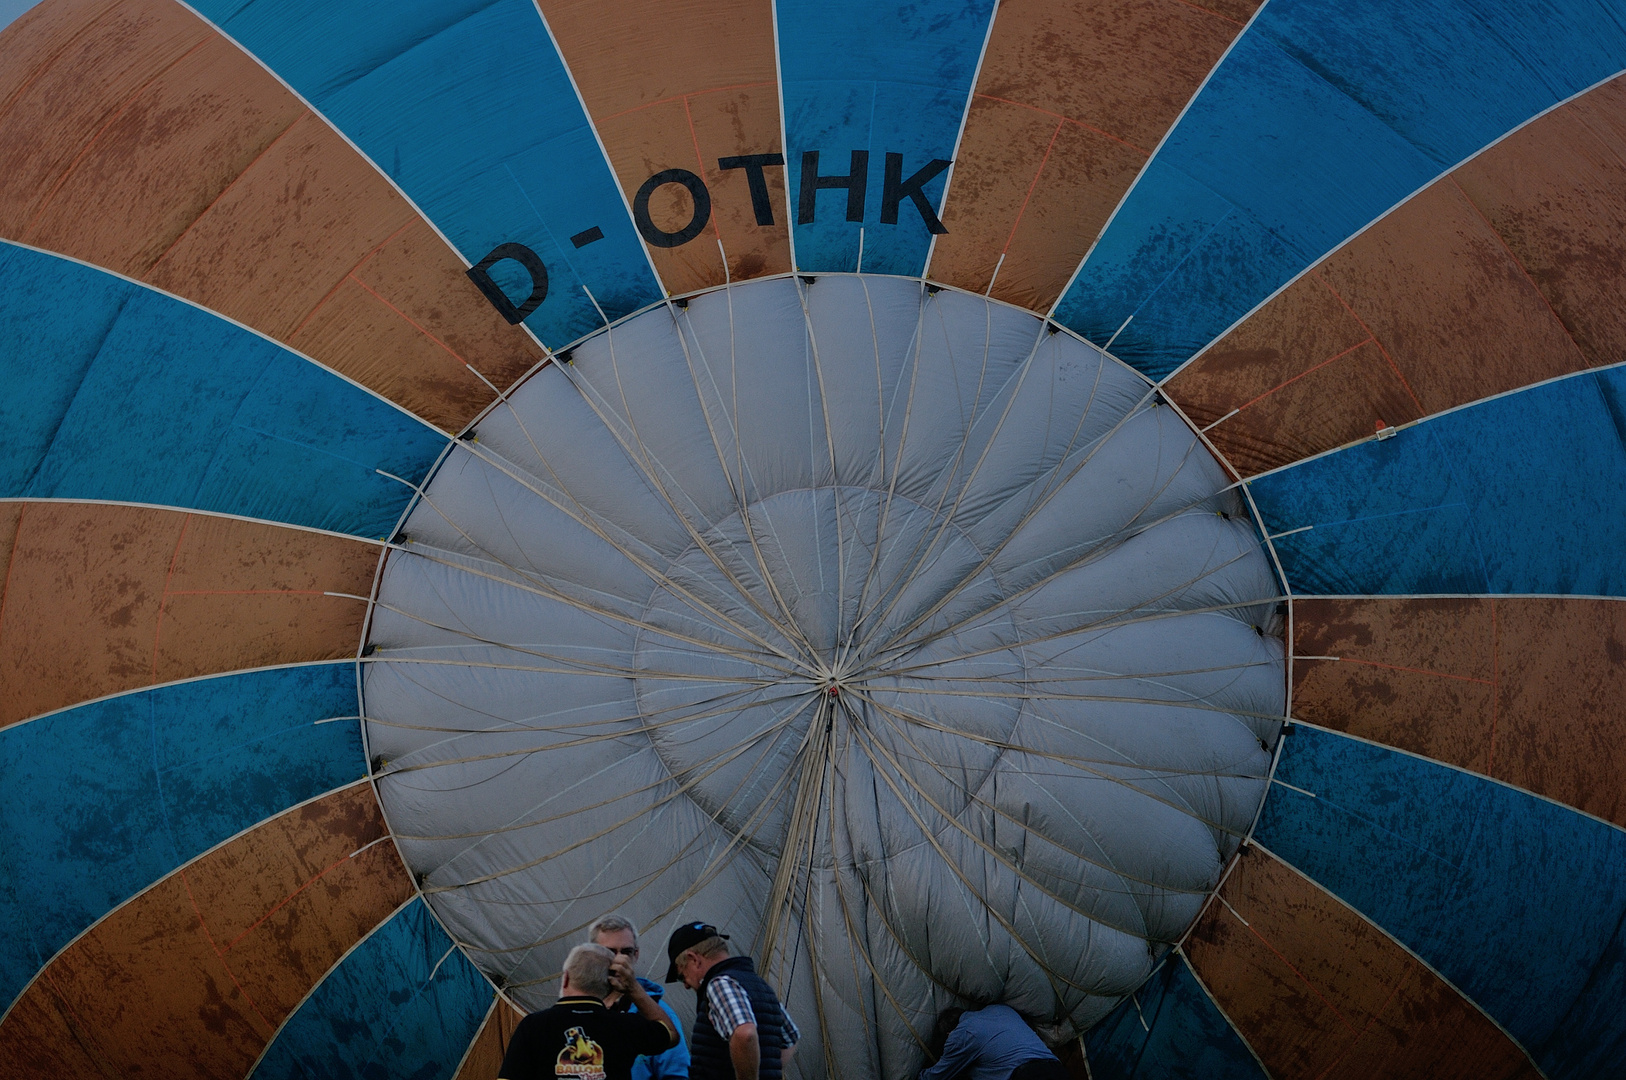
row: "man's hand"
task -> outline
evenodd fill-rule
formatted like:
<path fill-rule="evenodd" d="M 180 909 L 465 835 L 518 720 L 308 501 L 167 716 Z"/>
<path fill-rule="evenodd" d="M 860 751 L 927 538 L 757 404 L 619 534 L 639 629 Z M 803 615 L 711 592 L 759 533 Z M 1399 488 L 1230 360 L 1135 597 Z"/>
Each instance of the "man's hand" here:
<path fill-rule="evenodd" d="M 609 980 L 613 989 L 630 997 L 637 1011 L 643 1018 L 656 1021 L 666 1028 L 668 1035 L 668 1047 L 677 1045 L 679 1038 L 676 1028 L 668 1015 L 637 980 L 632 971 L 630 958 L 618 954 L 612 961 L 608 971 Z"/>
<path fill-rule="evenodd" d="M 729 1039 L 729 1050 L 736 1080 L 760 1080 L 761 1049 L 759 1037 L 755 1023 L 746 1023 L 736 1027 Z"/>
<path fill-rule="evenodd" d="M 631 994 L 637 984 L 632 968 L 630 958 L 618 954 L 613 959 L 608 970 L 608 978 L 612 989 L 622 994 Z"/>

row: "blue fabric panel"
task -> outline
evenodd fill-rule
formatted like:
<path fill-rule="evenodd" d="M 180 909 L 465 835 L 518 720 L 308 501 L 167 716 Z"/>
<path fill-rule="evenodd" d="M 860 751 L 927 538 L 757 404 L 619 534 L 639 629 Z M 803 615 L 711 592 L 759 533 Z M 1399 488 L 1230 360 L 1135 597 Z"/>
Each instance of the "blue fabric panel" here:
<path fill-rule="evenodd" d="M 505 241 L 530 247 L 548 267 L 548 298 L 525 321 L 550 346 L 558 347 L 603 325 L 584 286 L 612 320 L 662 298 L 618 185 L 533 0 L 401 0 L 387 4 L 351 0 L 202 0 L 194 5 L 304 96 L 400 186 L 472 264 Z M 605 238 L 576 250 L 567 238 L 598 225 Z M 529 281 L 520 273 L 523 288 L 498 278 L 517 303 L 529 295 Z"/>
<path fill-rule="evenodd" d="M 1578 375 L 1430 419 L 1381 442 L 1372 440 L 1268 474 L 1249 485 L 1270 533 L 1314 526 L 1274 541 L 1293 591 L 1305 594 L 1547 593 L 1573 595 L 1626 595 L 1626 560 L 1620 558 L 1626 519 L 1626 371 L 1618 367 Z"/>
<path fill-rule="evenodd" d="M 1113 350 L 1154 378 L 1169 373 L 1287 281 L 1415 190 L 1543 110 L 1626 67 L 1626 32 L 1619 10 L 1600 0 L 1420 0 L 1405 4 L 1348 3 L 1343 0 L 1272 0 L 1236 44 L 1156 155 L 1056 309 L 1058 321 L 1101 343 L 1133 316 Z"/>
<path fill-rule="evenodd" d="M 278 345 L 162 293 L 54 256 L 0 242 L 0 425 L 12 436 L 0 460 L 0 496 L 120 500 L 216 511 L 376 537 L 389 533 L 412 494 L 408 486 L 378 474 L 378 468 L 415 482 L 424 476 L 448 438 L 411 416 Z"/>
<path fill-rule="evenodd" d="M 354 717 L 357 705 L 354 663 L 336 663 L 247 672 L 126 694 L 0 729 L 0 1012 L 9 1004 L 39 968 L 83 929 L 182 864 L 268 817 L 366 775 L 358 721 L 319 722 L 330 717 Z"/>
<path fill-rule="evenodd" d="M 1266 1073 L 1187 967 L 1184 957 L 1173 955 L 1159 967 L 1147 983 L 1084 1036 L 1092 1076 L 1097 1080 L 1266 1080 Z"/>
<path fill-rule="evenodd" d="M 491 987 L 439 926 L 420 896 L 364 940 L 331 971 L 280 1030 L 251 1076 L 256 1080 L 451 1080 L 495 997 Z"/>
<path fill-rule="evenodd" d="M 1289 737 L 1275 776 L 1314 797 L 1273 784 L 1257 833 L 1263 845 L 1326 887 L 1430 963 L 1518 1039 L 1553 1080 L 1597 1077 L 1589 1062 L 1622 1060 L 1618 1049 L 1626 1046 L 1626 1012 L 1618 1008 L 1626 976 L 1622 969 L 1622 921 L 1626 916 L 1626 832 L 1485 778 L 1298 724 Z"/>
<path fill-rule="evenodd" d="M 952 159 L 994 6 L 993 0 L 947 0 L 929 5 L 893 0 L 827 0 L 821 3 L 779 4 L 777 11 L 781 80 L 788 148 L 786 165 L 793 223 L 799 206 L 803 151 L 819 150 L 821 175 L 847 175 L 853 150 L 869 151 L 864 222 L 846 221 L 846 192 L 826 189 L 818 194 L 816 221 L 793 225 L 797 266 L 804 271 L 842 272 L 858 269 L 860 227 L 864 228 L 863 271 L 918 276 L 923 270 L 932 238 L 912 201 L 902 200 L 896 225 L 880 223 L 886 153 L 901 153 L 904 180 L 935 159 Z M 923 186 L 930 204 L 940 213 L 947 172 Z"/>

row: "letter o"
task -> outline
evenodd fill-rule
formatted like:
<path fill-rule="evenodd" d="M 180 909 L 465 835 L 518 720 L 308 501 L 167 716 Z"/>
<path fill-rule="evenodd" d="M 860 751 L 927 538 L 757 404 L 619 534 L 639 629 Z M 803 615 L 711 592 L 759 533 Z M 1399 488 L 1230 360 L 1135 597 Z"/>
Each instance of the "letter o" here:
<path fill-rule="evenodd" d="M 711 214 L 711 202 L 708 190 L 700 177 L 688 170 L 675 168 L 665 170 L 650 177 L 639 189 L 633 201 L 633 213 L 636 226 L 642 236 L 652 247 L 671 248 L 688 243 L 699 235 L 709 221 Z M 694 206 L 693 216 L 687 225 L 677 232 L 665 232 L 654 224 L 649 213 L 649 201 L 655 190 L 664 185 L 673 183 L 683 185 L 691 195 Z"/>

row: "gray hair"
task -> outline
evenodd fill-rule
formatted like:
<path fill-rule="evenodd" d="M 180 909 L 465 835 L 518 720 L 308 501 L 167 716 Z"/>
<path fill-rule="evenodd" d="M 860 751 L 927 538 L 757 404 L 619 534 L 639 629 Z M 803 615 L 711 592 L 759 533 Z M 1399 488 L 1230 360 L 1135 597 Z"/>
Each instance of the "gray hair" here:
<path fill-rule="evenodd" d="M 631 932 L 636 946 L 638 938 L 638 931 L 634 924 L 623 916 L 616 914 L 608 914 L 595 921 L 589 929 L 589 941 L 597 942 L 601 934 L 616 933 L 624 930 Z"/>
<path fill-rule="evenodd" d="M 696 944 L 686 951 L 703 958 L 708 958 L 720 955 L 726 957 L 731 955 L 727 940 L 723 937 L 719 935 L 707 938 Z"/>
<path fill-rule="evenodd" d="M 575 946 L 566 957 L 563 967 L 563 974 L 574 990 L 590 996 L 602 999 L 610 993 L 608 970 L 615 954 L 608 948 L 599 944 L 588 943 Z"/>

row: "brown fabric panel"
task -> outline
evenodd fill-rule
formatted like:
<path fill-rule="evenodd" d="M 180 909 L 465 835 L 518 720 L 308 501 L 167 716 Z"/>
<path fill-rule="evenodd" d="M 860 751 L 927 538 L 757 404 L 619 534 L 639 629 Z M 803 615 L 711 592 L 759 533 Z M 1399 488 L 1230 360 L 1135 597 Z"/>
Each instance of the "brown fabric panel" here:
<path fill-rule="evenodd" d="M 172 511 L 69 503 L 23 503 L 9 575 L 4 620 L 0 625 L 0 723 L 8 724 L 53 709 L 154 682 L 153 638 L 168 570 L 187 514 Z"/>
<path fill-rule="evenodd" d="M 598 127 L 629 202 L 649 176 L 669 168 L 683 168 L 702 176 L 713 202 L 710 223 L 693 241 L 675 248 L 647 247 L 668 293 L 683 293 L 726 283 L 718 244 L 719 236 L 729 261 L 728 272 L 733 281 L 790 270 L 789 229 L 785 219 L 785 168 L 767 167 L 764 172 L 775 222 L 770 226 L 757 226 L 745 170 L 719 171 L 717 161 L 721 157 L 778 151 L 779 121 L 776 90 L 772 84 L 744 89 L 698 92 L 600 121 Z M 688 225 L 694 211 L 691 197 L 682 186 L 670 183 L 653 191 L 649 205 L 651 220 L 659 228 L 673 233 Z"/>
<path fill-rule="evenodd" d="M 153 77 L 205 41 L 211 31 L 181 6 L 168 0 L 52 0 L 34 9 L 0 35 L 0 127 L 0 234 L 16 239 L 27 226 L 37 210 L 95 135 L 118 115 L 120 108 Z"/>
<path fill-rule="evenodd" d="M 390 839 L 371 786 L 358 784 L 277 817 L 254 830 L 252 845 L 238 841 L 207 856 L 186 871 L 191 890 L 225 963 L 262 1012 L 280 1023 L 348 949 L 411 897 L 415 888 Z"/>
<path fill-rule="evenodd" d="M 377 547 L 340 537 L 229 519 L 198 516 L 189 519 L 165 589 L 162 620 L 156 630 L 155 676 L 162 681 L 299 660 L 336 659 L 356 655 L 366 611 L 365 601 L 325 595 L 331 592 L 368 596 L 378 559 Z"/>
<path fill-rule="evenodd" d="M 1241 0 L 1207 7 L 1175 0 L 1007 0 L 999 6 L 976 88 L 976 103 L 968 115 L 943 216 L 948 233 L 937 238 L 928 273 L 935 279 L 978 292 L 985 290 L 1001 254 L 1005 255 L 992 295 L 1042 312 L 1052 304 L 1153 149 L 1257 5 Z M 1047 119 L 1050 127 L 1042 141 L 1029 129 Z M 1017 121 L 1015 110 L 1034 114 Z"/>
<path fill-rule="evenodd" d="M 1524 128 L 1455 172 L 1461 187 L 1492 222 L 1576 340 L 1584 359 L 1575 368 L 1618 362 L 1626 352 L 1626 192 L 1626 79 L 1618 78 Z"/>
<path fill-rule="evenodd" d="M 1496 616 L 1497 708 L 1492 776 L 1626 827 L 1626 602 L 1616 600 L 1516 598 L 1492 601 Z"/>
<path fill-rule="evenodd" d="M 1208 434 L 1244 475 L 1283 465 L 1370 435 L 1378 419 L 1392 425 L 1596 365 L 1616 362 L 1626 350 L 1626 164 L 1626 79 L 1617 79 L 1535 121 L 1456 170 L 1359 235 L 1202 354 L 1168 384 L 1171 393 L 1201 425 L 1241 409 Z M 1337 336 L 1348 321 L 1359 321 L 1384 349 L 1412 404 L 1339 383 L 1323 349 L 1306 347 L 1307 340 Z M 1340 316 L 1306 301 L 1318 281 L 1337 294 L 1351 309 Z M 1280 385 L 1296 379 L 1303 383 L 1299 400 L 1276 395 L 1257 401 L 1260 383 Z"/>
<path fill-rule="evenodd" d="M 544 356 L 523 330 L 506 325 L 464 274 L 464 264 L 372 166 L 251 59 L 183 8 L 166 0 L 125 0 L 97 5 L 81 0 L 50 0 L 0 37 L 0 71 L 32 72 L 0 104 L 0 234 L 131 275 L 207 306 L 291 345 L 448 430 L 459 430 L 492 399 L 492 392 L 464 366 L 471 363 L 499 387 L 509 385 Z"/>
<path fill-rule="evenodd" d="M 366 605 L 323 593 L 367 594 L 377 561 L 377 548 L 351 539 L 256 522 L 236 521 L 166 509 L 82 503 L 35 502 L 8 504 L 17 523 L 0 623 L 0 725 L 113 693 L 171 680 L 246 668 L 354 655 Z"/>
<path fill-rule="evenodd" d="M 71 1005 L 53 985 L 51 973 L 43 973 L 33 987 L 16 1001 L 0 1026 L 0 1076 L 22 1078 L 71 1077 L 99 1077 L 105 1080 L 126 1080 L 117 1066 L 106 1058 L 97 1043 L 80 1041 L 76 1031 L 89 1025 L 73 1014 Z"/>
<path fill-rule="evenodd" d="M 1339 251 L 1214 346 L 1169 383 L 1174 399 L 1201 401 L 1203 416 L 1225 407 L 1208 436 L 1246 474 L 1268 469 L 1371 435 L 1377 427 L 1401 423 L 1585 366 L 1585 359 L 1504 244 L 1450 177 L 1424 191 Z M 1365 331 L 1383 357 L 1380 369 L 1354 377 L 1348 363 L 1302 347 L 1303 340 L 1352 335 L 1352 322 Z M 1343 313 L 1305 301 L 1319 287 L 1336 299 Z M 1273 380 L 1286 391 L 1259 396 L 1258 384 Z"/>
<path fill-rule="evenodd" d="M 1370 339 L 1328 357 L 1304 373 L 1287 377 L 1281 384 L 1255 399 L 1243 401 L 1235 415 L 1221 415 L 1205 433 L 1237 471 L 1247 476 L 1280 463 L 1279 459 L 1289 454 L 1295 459 L 1325 450 L 1318 439 L 1330 436 L 1335 446 L 1372 435 L 1376 429 L 1417 419 L 1422 414 L 1404 381 L 1400 378 L 1390 357 L 1376 341 Z"/>
<path fill-rule="evenodd" d="M 499 1080 L 502 1061 L 512 1034 L 523 1015 L 500 998 L 495 1004 L 471 1047 L 454 1080 Z"/>
<path fill-rule="evenodd" d="M 1319 452 L 1329 438 L 1344 442 L 1373 434 L 1379 420 L 1394 425 L 1418 417 L 1418 409 L 1366 326 L 1318 273 L 1306 274 L 1172 377 L 1166 390 L 1241 475 L 1250 475 Z"/>
<path fill-rule="evenodd" d="M 238 319 L 284 341 L 332 289 L 383 240 L 406 226 L 413 215 L 404 200 L 384 190 L 374 171 L 321 119 L 307 112 L 279 135 L 145 275 L 148 282 Z M 246 241 L 260 237 L 276 239 L 271 243 Z"/>
<path fill-rule="evenodd" d="M 217 35 L 208 33 L 196 47 L 148 78 L 128 100 L 117 104 L 114 117 L 82 144 L 77 160 L 50 189 L 17 239 L 93 262 L 139 279 L 256 158 L 307 110 L 268 73 L 246 60 L 240 50 Z M 51 74 L 75 80 L 77 73 L 54 68 Z"/>
<path fill-rule="evenodd" d="M 384 834 L 382 819 L 370 788 L 362 783 L 278 816 L 150 887 L 104 919 L 53 961 L 23 996 L 0 1029 L 0 1075 L 154 1075 L 189 1080 L 240 1080 L 281 1022 L 345 951 L 411 896 L 412 883 L 387 840 L 351 857 L 352 852 Z"/>
<path fill-rule="evenodd" d="M 531 338 L 507 323 L 470 283 L 462 262 L 423 218 L 414 216 L 408 225 L 365 259 L 342 285 L 357 285 L 371 296 L 375 320 L 394 316 L 395 332 L 416 331 L 411 348 L 423 358 L 407 365 L 395 348 L 370 347 L 371 333 L 360 328 L 336 334 L 322 348 L 323 357 L 365 385 L 383 388 L 391 378 L 400 380 L 400 399 L 438 400 L 461 425 L 489 402 L 489 390 L 470 383 L 465 363 L 473 366 L 493 384 L 506 389 L 544 358 Z M 310 319 L 312 324 L 323 314 L 319 308 Z M 302 340 L 298 333 L 289 342 Z"/>
<path fill-rule="evenodd" d="M 775 223 L 758 226 L 743 170 L 718 171 L 720 157 L 782 152 L 772 9 L 770 0 L 628 0 L 609 7 L 595 0 L 541 0 L 540 5 L 592 117 L 629 204 L 650 175 L 676 167 L 699 174 L 712 198 L 712 225 L 680 248 L 647 248 L 668 293 L 682 293 L 725 283 L 717 242 L 721 238 L 733 281 L 791 270 L 783 167 L 766 168 Z M 660 228 L 675 232 L 692 218 L 692 203 L 681 187 L 665 186 L 650 199 L 651 218 Z"/>
<path fill-rule="evenodd" d="M 1425 755 L 1438 761 L 1483 772 L 1490 762 L 1496 670 L 1491 601 L 1474 598 L 1301 600 L 1294 603 L 1295 656 L 1331 656 L 1337 661 L 1294 659 L 1293 714 L 1307 722 Z"/>
<path fill-rule="evenodd" d="M 991 296 L 1041 312 L 1049 307 L 1087 251 L 1121 196 L 1145 163 L 1147 154 L 1114 138 L 1050 113 L 980 96 L 973 100 L 944 214 L 946 233 L 936 239 L 930 273 L 933 278 L 981 292 L 993 281 Z M 1020 185 L 1011 177 L 1026 174 Z"/>
<path fill-rule="evenodd" d="M 15 542 L 21 518 L 26 504 L 22 502 L 8 502 L 0 501 L 0 626 L 3 626 L 4 618 L 6 586 L 8 582 Z"/>
<path fill-rule="evenodd" d="M 1381 931 L 1282 862 L 1254 847 L 1245 849 L 1219 894 L 1226 903 L 1211 903 L 1184 946 L 1194 969 L 1273 1076 L 1357 1080 L 1380 1077 L 1511 1078 L 1533 1080 L 1540 1075 L 1522 1051 L 1487 1018 Z"/>
<path fill-rule="evenodd" d="M 1487 775 L 1626 826 L 1626 603 L 1614 599 L 1488 598 L 1303 600 L 1294 603 L 1296 656 L 1334 656 L 1337 661 L 1295 659 L 1294 715 L 1307 722 L 1345 732 Z"/>
<path fill-rule="evenodd" d="M 1431 187 L 1330 258 L 1318 273 L 1356 311 L 1393 358 L 1426 414 L 1587 367 L 1586 359 L 1496 232 L 1451 179 Z"/>

